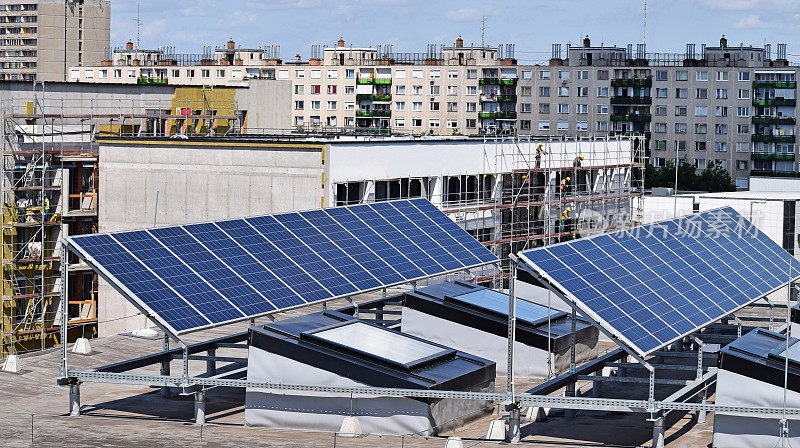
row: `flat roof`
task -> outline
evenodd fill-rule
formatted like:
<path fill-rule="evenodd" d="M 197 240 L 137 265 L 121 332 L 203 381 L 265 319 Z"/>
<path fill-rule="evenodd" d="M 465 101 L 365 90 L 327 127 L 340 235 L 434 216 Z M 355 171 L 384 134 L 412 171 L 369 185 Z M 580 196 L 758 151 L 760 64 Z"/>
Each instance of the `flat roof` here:
<path fill-rule="evenodd" d="M 776 191 L 772 192 L 768 191 L 760 191 L 756 192 L 748 191 L 737 191 L 735 192 L 728 192 L 706 193 L 697 195 L 701 198 L 726 199 L 749 200 L 785 201 L 788 200 L 800 200 L 800 191 Z"/>

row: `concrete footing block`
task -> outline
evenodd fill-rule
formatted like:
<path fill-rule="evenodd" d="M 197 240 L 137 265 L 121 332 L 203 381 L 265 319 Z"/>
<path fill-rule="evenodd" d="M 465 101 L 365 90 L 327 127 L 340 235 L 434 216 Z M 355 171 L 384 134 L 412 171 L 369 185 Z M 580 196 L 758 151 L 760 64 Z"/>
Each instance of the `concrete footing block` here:
<path fill-rule="evenodd" d="M 362 429 L 359 421 L 357 417 L 349 416 L 344 418 L 341 427 L 339 431 L 339 436 L 346 437 L 357 437 L 362 435 Z"/>
<path fill-rule="evenodd" d="M 78 338 L 74 344 L 72 349 L 72 353 L 86 355 L 91 354 L 92 350 L 88 339 L 86 338 Z"/>
<path fill-rule="evenodd" d="M 2 371 L 11 373 L 15 373 L 19 372 L 19 355 L 9 355 L 3 365 Z"/>
<path fill-rule="evenodd" d="M 486 437 L 487 440 L 505 440 L 506 436 L 506 425 L 504 420 L 500 419 L 495 420 L 491 421 Z"/>
<path fill-rule="evenodd" d="M 461 438 L 453 436 L 452 436 L 447 439 L 445 446 L 445 448 L 463 448 L 463 444 Z"/>
<path fill-rule="evenodd" d="M 550 408 L 541 407 L 537 406 L 532 406 L 527 408 L 525 416 L 526 420 L 530 422 L 540 422 L 546 420 L 550 412 Z"/>

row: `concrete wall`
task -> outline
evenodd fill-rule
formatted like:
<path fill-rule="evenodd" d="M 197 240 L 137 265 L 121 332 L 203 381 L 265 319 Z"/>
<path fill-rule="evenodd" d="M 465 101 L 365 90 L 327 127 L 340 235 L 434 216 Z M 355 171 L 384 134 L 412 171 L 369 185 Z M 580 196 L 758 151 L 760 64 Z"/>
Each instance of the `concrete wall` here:
<path fill-rule="evenodd" d="M 43 92 L 40 86 L 34 94 L 31 82 L 1 82 L 0 87 L 0 97 L 4 110 L 15 113 L 25 113 L 26 103 L 37 99 L 39 105 L 48 113 L 63 113 L 82 114 L 115 114 L 136 112 L 140 113 L 151 104 L 158 103 L 168 106 L 174 94 L 175 88 L 171 86 L 107 84 L 103 85 L 56 82 L 46 84 Z"/>
<path fill-rule="evenodd" d="M 240 110 L 247 111 L 246 120 L 246 126 L 248 133 L 262 133 L 269 129 L 273 130 L 278 129 L 285 130 L 291 127 L 291 116 L 287 113 L 291 108 L 291 83 L 287 81 L 267 80 L 251 80 L 248 88 L 237 88 L 235 96 L 237 104 Z"/>
<path fill-rule="evenodd" d="M 322 172 L 321 145 L 298 145 L 294 148 L 279 144 L 195 142 L 163 140 L 159 142 L 140 141 L 114 142 L 100 141 L 100 170 L 99 231 L 104 232 L 151 227 L 155 224 L 161 226 L 304 209 L 318 208 L 322 194 L 321 178 Z M 107 321 L 137 314 L 136 310 L 106 283 L 101 281 L 99 288 L 99 332 L 102 337 L 142 327 L 145 319 L 141 316 L 109 322 Z"/>

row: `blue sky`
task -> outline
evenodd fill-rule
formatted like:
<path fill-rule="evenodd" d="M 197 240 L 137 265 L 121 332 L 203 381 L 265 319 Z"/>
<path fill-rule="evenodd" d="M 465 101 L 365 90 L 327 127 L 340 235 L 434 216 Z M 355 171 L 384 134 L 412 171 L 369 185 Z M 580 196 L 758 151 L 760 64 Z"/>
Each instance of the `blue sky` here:
<path fill-rule="evenodd" d="M 221 46 L 231 37 L 244 48 L 280 44 L 282 59 L 289 59 L 299 52 L 307 59 L 312 44 L 333 45 L 340 36 L 355 46 L 375 46 L 379 44 L 391 44 L 396 52 L 424 52 L 428 43 L 451 44 L 460 33 L 467 44 L 481 42 L 481 17 L 486 16 L 486 42 L 490 44 L 515 43 L 520 63 L 540 62 L 549 58 L 551 43 L 578 42 L 583 35 L 589 34 L 593 44 L 623 45 L 642 41 L 643 23 L 643 0 L 507 0 L 502 2 L 465 0 L 454 1 L 406 0 L 140 0 L 112 0 L 112 45 L 119 46 L 136 37 L 137 2 L 141 5 L 141 44 L 144 49 L 166 45 L 175 46 L 178 53 L 201 53 L 203 45 Z M 729 38 L 729 45 L 773 43 L 787 43 L 790 59 L 800 60 L 800 0 L 649 0 L 647 7 L 647 39 L 649 52 L 682 52 L 688 42 L 716 44 L 723 33 Z"/>

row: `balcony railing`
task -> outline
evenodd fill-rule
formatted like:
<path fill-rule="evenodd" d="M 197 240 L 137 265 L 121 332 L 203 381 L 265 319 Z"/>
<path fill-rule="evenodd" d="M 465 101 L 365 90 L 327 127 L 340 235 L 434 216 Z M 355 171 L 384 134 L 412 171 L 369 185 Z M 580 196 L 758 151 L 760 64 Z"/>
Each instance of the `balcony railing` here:
<path fill-rule="evenodd" d="M 795 117 L 777 117 L 759 116 L 755 116 L 751 119 L 753 124 L 768 125 L 795 125 L 796 121 Z"/>
<path fill-rule="evenodd" d="M 794 172 L 775 171 L 769 170 L 751 170 L 750 175 L 754 177 L 800 177 L 800 173 Z"/>
<path fill-rule="evenodd" d="M 483 94 L 480 98 L 480 102 L 517 102 L 517 95 L 491 95 Z"/>
<path fill-rule="evenodd" d="M 356 117 L 390 117 L 391 113 L 390 111 L 374 110 L 364 111 L 360 110 L 356 112 Z"/>
<path fill-rule="evenodd" d="M 166 78 L 157 78 L 141 77 L 137 79 L 137 84 L 160 84 L 164 85 L 168 84 L 168 79 Z"/>
<path fill-rule="evenodd" d="M 793 161 L 795 158 L 794 154 L 787 154 L 765 153 L 751 153 L 751 160 L 763 161 L 776 160 Z"/>
<path fill-rule="evenodd" d="M 626 121 L 635 122 L 651 122 L 651 114 L 629 114 L 627 115 L 611 115 L 611 121 L 617 121 L 628 122 Z"/>
<path fill-rule="evenodd" d="M 483 78 L 479 80 L 479 85 L 497 85 L 516 86 L 518 80 L 515 78 Z"/>
<path fill-rule="evenodd" d="M 638 104 L 649 105 L 653 102 L 651 97 L 612 97 L 610 100 L 611 104 Z"/>
<path fill-rule="evenodd" d="M 615 79 L 611 81 L 611 87 L 652 87 L 652 78 L 645 78 L 643 79 Z"/>
<path fill-rule="evenodd" d="M 479 118 L 484 119 L 516 119 L 516 112 L 479 112 Z"/>
<path fill-rule="evenodd" d="M 381 85 L 391 85 L 392 81 L 391 78 L 372 78 L 367 77 L 363 78 L 357 78 L 357 84 L 366 85 L 372 84 Z"/>
<path fill-rule="evenodd" d="M 764 88 L 771 88 L 792 89 L 796 88 L 796 81 L 753 81 L 753 89 Z"/>
<path fill-rule="evenodd" d="M 792 106 L 792 107 L 796 106 L 796 99 L 753 99 L 753 105 L 756 106 Z"/>
<path fill-rule="evenodd" d="M 795 135 L 784 135 L 762 134 L 755 134 L 751 136 L 751 142 L 758 142 L 773 143 L 771 142 L 780 143 L 795 143 Z"/>
<path fill-rule="evenodd" d="M 357 101 L 391 101 L 392 97 L 391 94 L 357 94 L 356 97 Z"/>

